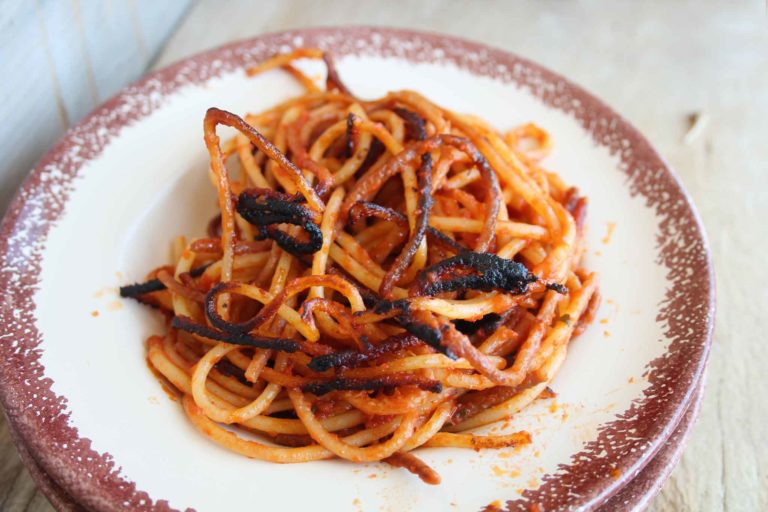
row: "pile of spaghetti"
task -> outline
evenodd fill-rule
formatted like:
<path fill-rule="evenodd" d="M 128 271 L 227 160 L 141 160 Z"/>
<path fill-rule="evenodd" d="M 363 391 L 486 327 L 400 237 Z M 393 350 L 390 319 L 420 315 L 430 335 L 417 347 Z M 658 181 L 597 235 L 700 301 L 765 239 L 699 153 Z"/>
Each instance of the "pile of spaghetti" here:
<path fill-rule="evenodd" d="M 542 394 L 565 357 L 569 342 L 587 326 L 598 303 L 595 276 L 580 268 L 586 199 L 539 164 L 552 145 L 546 132 L 531 123 L 501 134 L 476 117 L 455 114 L 410 91 L 394 92 L 374 101 L 357 99 L 340 81 L 329 56 L 320 50 L 303 49 L 273 58 L 247 71 L 250 75 L 281 67 L 306 87 L 306 93 L 262 113 L 241 117 L 212 107 L 204 118 L 204 139 L 210 155 L 210 177 L 217 191 L 220 214 L 209 223 L 207 238 L 174 240 L 174 263 L 152 271 L 147 282 L 121 287 L 121 293 L 168 313 L 169 332 L 148 339 L 148 359 L 152 368 L 176 391 L 191 422 L 209 439 L 244 456 L 281 463 L 300 462 L 338 457 L 353 461 L 379 461 L 408 469 L 429 483 L 439 483 L 439 476 L 412 453 L 418 447 L 499 448 L 529 443 L 529 434 L 477 435 L 465 432 L 511 416 Z M 323 90 L 292 64 L 301 58 L 323 59 L 329 71 Z M 236 129 L 237 135 L 222 143 L 215 130 L 219 124 Z M 221 425 L 237 425 L 240 434 Z"/>

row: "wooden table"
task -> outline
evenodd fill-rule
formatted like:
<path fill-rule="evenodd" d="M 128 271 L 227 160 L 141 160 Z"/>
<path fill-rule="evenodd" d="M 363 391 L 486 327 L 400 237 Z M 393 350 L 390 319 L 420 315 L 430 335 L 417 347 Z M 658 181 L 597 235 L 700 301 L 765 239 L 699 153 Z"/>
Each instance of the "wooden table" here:
<path fill-rule="evenodd" d="M 375 24 L 431 30 L 471 38 L 529 57 L 585 86 L 623 114 L 644 133 L 676 169 L 697 205 L 707 227 L 716 267 L 718 294 L 717 326 L 702 414 L 681 462 L 650 509 L 656 511 L 768 510 L 768 378 L 768 349 L 761 333 L 768 308 L 768 269 L 764 255 L 768 250 L 768 29 L 765 4 L 760 1 L 646 1 L 576 2 L 554 1 L 499 2 L 417 1 L 362 2 L 358 1 L 283 1 L 197 3 L 177 28 L 154 64 L 155 69 L 203 49 L 266 32 L 315 25 Z M 3 454 L 0 464 L 0 509 L 11 511 L 44 511 L 51 510 L 20 464 L 4 429 L 0 429 Z M 699 115 L 706 123 L 695 137 L 684 140 L 690 114 Z"/>

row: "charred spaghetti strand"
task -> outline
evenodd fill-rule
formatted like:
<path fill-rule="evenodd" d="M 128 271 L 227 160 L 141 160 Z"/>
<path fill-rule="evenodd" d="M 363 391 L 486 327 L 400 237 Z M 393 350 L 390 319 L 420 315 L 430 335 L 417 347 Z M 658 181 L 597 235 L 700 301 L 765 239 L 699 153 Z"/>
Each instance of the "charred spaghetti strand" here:
<path fill-rule="evenodd" d="M 333 57 L 330 52 L 324 52 L 322 57 L 327 69 L 327 77 L 326 79 L 327 89 L 334 89 L 347 96 L 353 97 L 353 95 L 342 81 L 336 69 Z"/>
<path fill-rule="evenodd" d="M 442 261 L 424 270 L 419 277 L 415 289 L 415 293 L 423 295 L 432 295 L 459 290 L 472 289 L 485 291 L 500 290 L 514 294 L 523 294 L 527 292 L 529 284 L 538 281 L 538 277 L 528 271 L 526 267 L 520 263 L 486 253 L 464 252 L 456 256 Z M 557 283 L 545 283 L 546 287 L 562 293 L 567 293 L 567 288 Z M 462 273 L 462 269 L 470 269 L 473 273 Z M 459 277 L 445 278 L 446 275 Z"/>
<path fill-rule="evenodd" d="M 374 203 L 363 201 L 359 201 L 351 206 L 349 213 L 349 218 L 352 223 L 358 222 L 360 219 L 372 217 L 394 222 L 400 226 L 407 227 L 407 219 L 404 215 L 389 208 Z M 434 243 L 455 253 L 460 253 L 469 249 L 433 227 L 427 225 L 426 230 L 426 234 L 430 242 Z"/>
<path fill-rule="evenodd" d="M 401 350 L 407 349 L 422 343 L 416 336 L 409 334 L 400 334 L 392 337 L 375 346 L 370 347 L 367 351 L 355 351 L 353 350 L 334 352 L 335 353 L 314 357 L 307 366 L 311 369 L 318 372 L 323 372 L 332 368 L 353 368 L 380 357 L 385 354 L 391 353 Z"/>
<path fill-rule="evenodd" d="M 232 334 L 237 333 L 247 333 L 260 325 L 253 319 L 242 322 L 230 322 L 224 319 L 219 313 L 218 296 L 223 293 L 237 290 L 238 286 L 234 283 L 220 282 L 209 291 L 205 298 L 205 311 L 207 318 L 212 325 L 218 329 Z"/>
<path fill-rule="evenodd" d="M 414 112 L 401 107 L 397 107 L 392 110 L 405 121 L 407 136 L 411 139 L 421 141 L 426 139 L 428 134 L 427 135 L 426 123 L 424 119 Z"/>
<path fill-rule="evenodd" d="M 297 198 L 268 189 L 261 189 L 256 188 L 243 191 L 240 195 L 237 202 L 237 212 L 250 223 L 259 227 L 261 237 L 273 239 L 284 250 L 293 254 L 310 254 L 315 252 L 322 246 L 322 233 L 318 225 L 313 222 L 314 215 L 305 207 L 299 203 Z M 276 224 L 291 224 L 301 227 L 307 234 L 309 238 L 308 242 L 303 242 L 281 230 L 277 229 Z"/>
<path fill-rule="evenodd" d="M 475 251 L 482 252 L 487 251 L 495 235 L 495 227 L 501 205 L 501 192 L 497 177 L 484 157 L 476 147 L 468 139 L 452 135 L 445 137 L 444 142 L 466 153 L 480 170 L 481 179 L 485 184 L 486 190 L 485 217 L 481 234 L 475 246 Z"/>
<path fill-rule="evenodd" d="M 414 230 L 410 233 L 408 241 L 405 246 L 383 278 L 378 292 L 382 297 L 391 298 L 391 291 L 395 284 L 401 277 L 411 263 L 425 235 L 429 220 L 429 213 L 432 206 L 431 186 L 432 160 L 430 153 L 424 153 L 418 173 L 419 195 L 419 200 L 416 212 L 416 225 Z"/>
<path fill-rule="evenodd" d="M 294 185 L 306 200 L 310 208 L 315 212 L 322 212 L 325 206 L 323 202 L 306 180 L 301 172 L 290 160 L 262 135 L 241 118 L 229 112 L 211 107 L 206 114 L 207 126 L 211 126 L 208 130 L 212 131 L 217 124 L 223 124 L 236 129 L 242 133 L 261 151 L 284 170 L 290 178 Z M 218 145 L 218 138 L 210 143 Z"/>
<path fill-rule="evenodd" d="M 258 337 L 243 333 L 237 333 L 233 334 L 219 331 L 197 323 L 188 318 L 177 316 L 171 321 L 171 327 L 183 331 L 208 339 L 237 345 L 288 352 L 302 351 L 307 353 L 320 355 L 330 353 L 331 349 L 318 344 L 308 344 L 289 339 L 266 337 Z"/>
<path fill-rule="evenodd" d="M 128 298 L 133 298 L 150 293 L 164 290 L 167 288 L 160 279 L 155 278 L 142 283 L 139 283 L 123 286 L 119 288 L 119 293 L 121 297 Z M 193 269 L 187 274 L 195 278 L 201 276 L 210 265 L 211 264 L 204 264 Z"/>
<path fill-rule="evenodd" d="M 386 315 L 387 318 L 392 318 L 409 333 L 415 336 L 436 350 L 451 358 L 456 358 L 455 354 L 448 348 L 441 343 L 442 337 L 442 329 L 434 325 L 420 321 L 412 313 L 409 300 L 401 299 L 393 301 L 378 301 L 373 308 L 372 312 L 377 315 Z"/>
<path fill-rule="evenodd" d="M 412 374 L 392 374 L 383 377 L 368 379 L 339 377 L 331 380 L 311 382 L 301 386 L 301 391 L 320 396 L 334 391 L 347 390 L 363 390 L 370 391 L 408 385 L 412 385 L 424 390 L 439 394 L 442 390 L 442 386 L 439 381 L 428 379 Z"/>

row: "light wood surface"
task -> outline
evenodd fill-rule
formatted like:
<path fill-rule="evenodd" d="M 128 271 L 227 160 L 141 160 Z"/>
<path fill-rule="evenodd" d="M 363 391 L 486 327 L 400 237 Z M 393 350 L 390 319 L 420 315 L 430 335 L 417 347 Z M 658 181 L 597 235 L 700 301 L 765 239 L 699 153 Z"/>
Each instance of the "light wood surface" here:
<path fill-rule="evenodd" d="M 20 182 L 34 164 L 66 129 L 131 81 L 139 78 L 152 63 L 158 51 L 189 7 L 191 0 L 169 0 L 160 2 L 153 0 L 3 0 L 0 6 L 0 118 L 3 122 L 0 146 L 0 212 L 4 211 Z"/>
<path fill-rule="evenodd" d="M 764 255 L 768 249 L 765 221 L 768 216 L 768 24 L 763 1 L 622 1 L 588 2 L 542 1 L 507 2 L 411 1 L 363 2 L 356 0 L 315 2 L 282 0 L 263 2 L 201 2 L 193 8 L 170 39 L 154 67 L 162 66 L 201 50 L 265 32 L 316 25 L 375 24 L 423 29 L 467 37 L 518 53 L 567 76 L 605 100 L 640 129 L 676 169 L 699 209 L 710 237 L 717 274 L 718 302 L 717 328 L 701 417 L 681 462 L 651 507 L 651 511 L 768 511 L 768 378 L 768 355 L 761 331 L 768 304 L 768 271 Z M 0 498 L 3 510 L 50 510 L 26 478 L 6 441 L 0 470 Z M 685 141 L 689 116 L 696 112 L 704 121 L 700 131 Z"/>

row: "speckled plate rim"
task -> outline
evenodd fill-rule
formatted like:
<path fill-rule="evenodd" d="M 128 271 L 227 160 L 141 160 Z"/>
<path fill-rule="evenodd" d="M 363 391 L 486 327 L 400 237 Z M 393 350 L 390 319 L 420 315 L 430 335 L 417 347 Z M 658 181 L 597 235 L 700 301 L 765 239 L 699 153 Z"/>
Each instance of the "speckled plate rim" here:
<path fill-rule="evenodd" d="M 683 417 L 672 434 L 653 458 L 623 487 L 598 507 L 598 512 L 638 512 L 644 510 L 659 493 L 681 458 L 699 417 L 706 387 L 706 372 L 701 378 L 697 386 L 691 401 Z"/>
<path fill-rule="evenodd" d="M 543 478 L 541 486 L 507 502 L 508 510 L 537 503 L 545 510 L 579 507 L 591 510 L 613 495 L 653 457 L 680 421 L 702 373 L 710 345 L 714 319 L 714 276 L 706 236 L 697 212 L 674 172 L 636 129 L 598 99 L 562 77 L 534 63 L 504 51 L 454 37 L 404 30 L 369 27 L 347 27 L 298 30 L 266 35 L 202 53 L 151 74 L 123 90 L 70 130 L 44 157 L 27 178 L 6 213 L 0 228 L 0 288 L 6 292 L 0 307 L 0 380 L 0 398 L 14 427 L 42 468 L 79 502 L 98 510 L 170 510 L 167 501 L 149 496 L 119 475 L 119 467 L 109 454 L 96 453 L 68 422 L 67 399 L 54 394 L 39 359 L 40 334 L 35 327 L 33 295 L 38 281 L 42 251 L 49 230 L 63 212 L 81 167 L 100 153 L 122 128 L 148 116 L 184 85 L 198 84 L 295 46 L 317 46 L 333 50 L 337 55 L 360 54 L 403 58 L 413 63 L 433 61 L 438 51 L 441 59 L 475 75 L 489 77 L 525 89 L 545 104 L 573 117 L 597 143 L 619 159 L 631 196 L 642 196 L 659 220 L 657 238 L 660 264 L 666 268 L 670 285 L 656 315 L 670 344 L 666 353 L 648 365 L 648 387 L 623 415 L 600 427 L 599 435 L 556 472 Z M 27 208 L 31 198 L 46 198 L 47 209 Z"/>

